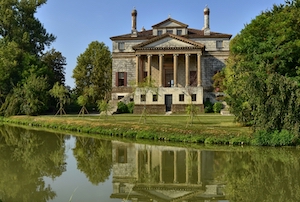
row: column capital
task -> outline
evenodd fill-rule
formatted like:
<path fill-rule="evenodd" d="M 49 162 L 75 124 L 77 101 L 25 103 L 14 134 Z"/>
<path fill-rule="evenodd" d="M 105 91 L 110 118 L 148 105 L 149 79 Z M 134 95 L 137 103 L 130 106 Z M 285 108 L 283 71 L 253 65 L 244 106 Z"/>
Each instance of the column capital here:
<path fill-rule="evenodd" d="M 188 57 L 192 54 L 189 53 L 185 53 L 185 56 Z"/>
<path fill-rule="evenodd" d="M 160 57 L 163 57 L 165 55 L 163 54 L 159 54 Z"/>
<path fill-rule="evenodd" d="M 174 57 L 178 57 L 180 55 L 178 54 L 173 54 Z"/>
<path fill-rule="evenodd" d="M 147 54 L 148 57 L 152 57 L 152 54 Z"/>
<path fill-rule="evenodd" d="M 141 55 L 140 54 L 136 54 L 136 57 L 140 57 Z"/>
<path fill-rule="evenodd" d="M 197 56 L 202 56 L 203 55 L 202 52 L 201 53 L 197 53 Z"/>

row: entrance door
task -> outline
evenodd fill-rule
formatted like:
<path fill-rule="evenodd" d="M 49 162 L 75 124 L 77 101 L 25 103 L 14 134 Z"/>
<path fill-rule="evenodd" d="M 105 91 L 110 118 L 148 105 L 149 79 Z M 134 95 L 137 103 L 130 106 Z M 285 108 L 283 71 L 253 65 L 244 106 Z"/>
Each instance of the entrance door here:
<path fill-rule="evenodd" d="M 165 96 L 165 102 L 166 108 L 166 112 L 171 111 L 172 101 L 172 95 L 168 95 L 170 94 L 166 95 Z"/>

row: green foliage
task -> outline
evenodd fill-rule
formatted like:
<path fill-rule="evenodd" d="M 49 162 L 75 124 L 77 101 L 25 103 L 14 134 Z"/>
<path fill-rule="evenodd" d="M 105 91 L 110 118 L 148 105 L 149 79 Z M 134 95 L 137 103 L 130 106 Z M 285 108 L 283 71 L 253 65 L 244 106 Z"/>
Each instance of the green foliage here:
<path fill-rule="evenodd" d="M 32 73 L 28 78 L 22 86 L 20 85 L 14 88 L 10 94 L 6 98 L 6 99 L 1 108 L 1 113 L 5 115 L 5 116 L 9 116 L 21 113 L 21 114 L 25 113 L 27 115 L 35 115 L 39 114 L 47 108 L 47 103 L 48 97 L 45 92 L 48 88 L 47 78 L 42 77 L 38 77 Z"/>
<path fill-rule="evenodd" d="M 89 101 L 92 103 L 96 102 L 96 100 L 100 100 L 104 99 L 106 95 L 110 92 L 111 88 L 111 68 L 112 64 L 111 55 L 109 49 L 103 42 L 101 43 L 97 41 L 92 41 L 89 45 L 85 52 L 79 55 L 77 59 L 77 64 L 73 72 L 73 76 L 71 76 L 75 79 L 77 94 L 81 95 L 85 93 L 86 89 L 89 89 Z"/>
<path fill-rule="evenodd" d="M 216 102 L 215 104 L 214 102 L 213 109 L 214 113 L 220 113 L 221 109 L 223 109 L 223 104 L 220 102 Z"/>
<path fill-rule="evenodd" d="M 133 113 L 134 107 L 134 102 L 129 102 L 127 105 L 128 111 L 129 113 Z"/>
<path fill-rule="evenodd" d="M 108 113 L 112 110 L 112 107 L 107 100 L 99 100 L 98 102 L 97 100 L 97 105 L 98 109 L 100 112 L 104 112 L 104 113 L 107 119 L 107 117 Z"/>
<path fill-rule="evenodd" d="M 43 52 L 48 45 L 48 48 L 55 39 L 54 35 L 47 33 L 41 22 L 34 16 L 38 8 L 46 3 L 46 0 L 30 1 L 20 1 L 9 0 L 0 2 L 0 59 L 0 95 L 1 113 L 7 115 L 13 115 L 17 113 L 33 115 L 40 114 L 46 111 L 48 106 L 52 104 L 51 99 L 48 92 L 53 85 L 57 80 L 64 81 L 64 71 L 57 71 L 58 69 L 62 70 L 63 66 L 57 67 L 49 65 L 56 63 L 58 57 L 48 57 L 47 53 L 43 56 Z M 51 54 L 56 53 L 52 50 Z M 64 65 L 64 63 L 59 64 Z"/>
<path fill-rule="evenodd" d="M 56 49 L 51 49 L 51 50 L 42 55 L 41 60 L 45 65 L 47 68 L 49 72 L 48 77 L 49 83 L 52 87 L 57 81 L 60 84 L 64 84 L 65 82 L 65 71 L 66 59 L 62 54 L 61 52 L 54 50 Z"/>
<path fill-rule="evenodd" d="M 226 88 L 224 85 L 225 73 L 224 69 L 221 69 L 223 70 L 217 72 L 213 77 L 213 85 L 215 92 L 224 92 Z"/>
<path fill-rule="evenodd" d="M 85 106 L 88 102 L 88 97 L 83 95 L 80 95 L 77 99 L 77 103 L 81 106 Z"/>
<path fill-rule="evenodd" d="M 63 113 L 66 114 L 64 110 L 64 105 L 70 101 L 70 99 L 69 90 L 63 85 L 58 82 L 57 82 L 49 92 L 53 97 L 58 99 L 58 104 L 56 105 L 59 105 L 59 109 L 57 113 L 60 113 L 61 116 Z"/>
<path fill-rule="evenodd" d="M 129 113 L 128 107 L 124 102 L 120 101 L 119 103 L 118 101 L 117 107 L 118 105 L 117 112 L 120 113 Z"/>
<path fill-rule="evenodd" d="M 252 143 L 253 145 L 266 146 L 287 146 L 296 145 L 297 141 L 299 141 L 297 137 L 287 130 L 282 130 L 280 131 L 276 130 L 272 132 L 271 133 L 264 130 L 258 130 L 254 135 L 254 140 L 253 138 Z"/>
<path fill-rule="evenodd" d="M 209 101 L 205 101 L 204 104 L 204 112 L 207 113 L 212 113 L 213 111 L 213 104 Z"/>
<path fill-rule="evenodd" d="M 298 0 L 287 2 L 283 5 L 274 5 L 272 9 L 264 12 L 251 21 L 231 42 L 230 47 L 230 53 L 225 70 L 226 101 L 230 107 L 231 113 L 236 116 L 236 120 L 245 125 L 251 124 L 255 130 L 260 130 L 267 131 L 267 134 L 277 131 L 287 130 L 297 136 L 300 131 L 299 123 L 300 117 L 300 109 L 299 70 L 300 62 L 299 58 L 300 50 L 300 27 L 294 25 L 298 24 L 300 12 Z"/>

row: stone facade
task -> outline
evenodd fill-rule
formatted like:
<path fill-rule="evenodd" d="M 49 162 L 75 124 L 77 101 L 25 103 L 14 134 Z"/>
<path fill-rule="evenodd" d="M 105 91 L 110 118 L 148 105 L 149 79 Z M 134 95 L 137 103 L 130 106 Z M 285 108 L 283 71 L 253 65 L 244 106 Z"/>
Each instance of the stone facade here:
<path fill-rule="evenodd" d="M 136 106 L 134 112 L 140 113 L 146 104 L 148 110 L 154 113 L 164 113 L 167 111 L 178 113 L 184 112 L 185 107 L 190 104 L 196 104 L 203 112 L 203 104 L 207 99 L 214 101 L 213 85 L 212 77 L 225 66 L 225 63 L 229 53 L 229 44 L 231 35 L 214 32 L 210 31 L 209 24 L 209 8 L 204 8 L 204 26 L 202 30 L 188 28 L 188 25 L 170 18 L 152 26 L 152 29 L 138 32 L 136 28 L 137 10 L 132 10 L 132 32 L 128 34 L 111 37 L 113 43 L 112 86 L 112 100 L 120 99 L 125 97 L 130 98 L 125 100 L 134 100 Z M 152 85 L 156 86 L 155 90 L 147 88 L 136 88 L 143 82 L 147 82 Z"/>

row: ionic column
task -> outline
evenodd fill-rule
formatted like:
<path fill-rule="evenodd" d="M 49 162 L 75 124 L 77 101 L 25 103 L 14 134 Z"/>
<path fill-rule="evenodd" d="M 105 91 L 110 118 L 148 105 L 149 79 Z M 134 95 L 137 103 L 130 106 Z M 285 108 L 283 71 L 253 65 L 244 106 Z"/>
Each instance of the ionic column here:
<path fill-rule="evenodd" d="M 164 55 L 163 54 L 159 54 L 159 87 L 160 87 L 164 86 L 162 85 L 163 71 L 163 64 L 164 60 L 163 62 L 164 57 L 163 59 Z"/>
<path fill-rule="evenodd" d="M 139 73 L 139 67 L 140 69 L 139 64 L 140 55 L 136 55 L 136 86 L 138 86 L 140 74 Z"/>
<path fill-rule="evenodd" d="M 189 69 L 190 59 L 190 54 L 185 54 L 185 60 L 186 74 L 186 82 L 185 86 L 188 87 L 190 84 L 190 73 Z"/>
<path fill-rule="evenodd" d="M 174 87 L 177 87 L 177 75 L 178 61 L 178 54 L 173 54 L 174 60 L 174 65 L 173 63 L 174 71 Z"/>
<path fill-rule="evenodd" d="M 147 65 L 147 70 L 148 84 L 150 84 L 151 72 L 151 63 L 152 55 L 148 54 L 147 57 L 148 60 L 146 61 L 148 62 Z"/>
<path fill-rule="evenodd" d="M 197 56 L 197 85 L 198 87 L 201 86 L 202 82 L 201 73 L 201 57 L 202 53 L 198 53 Z"/>

